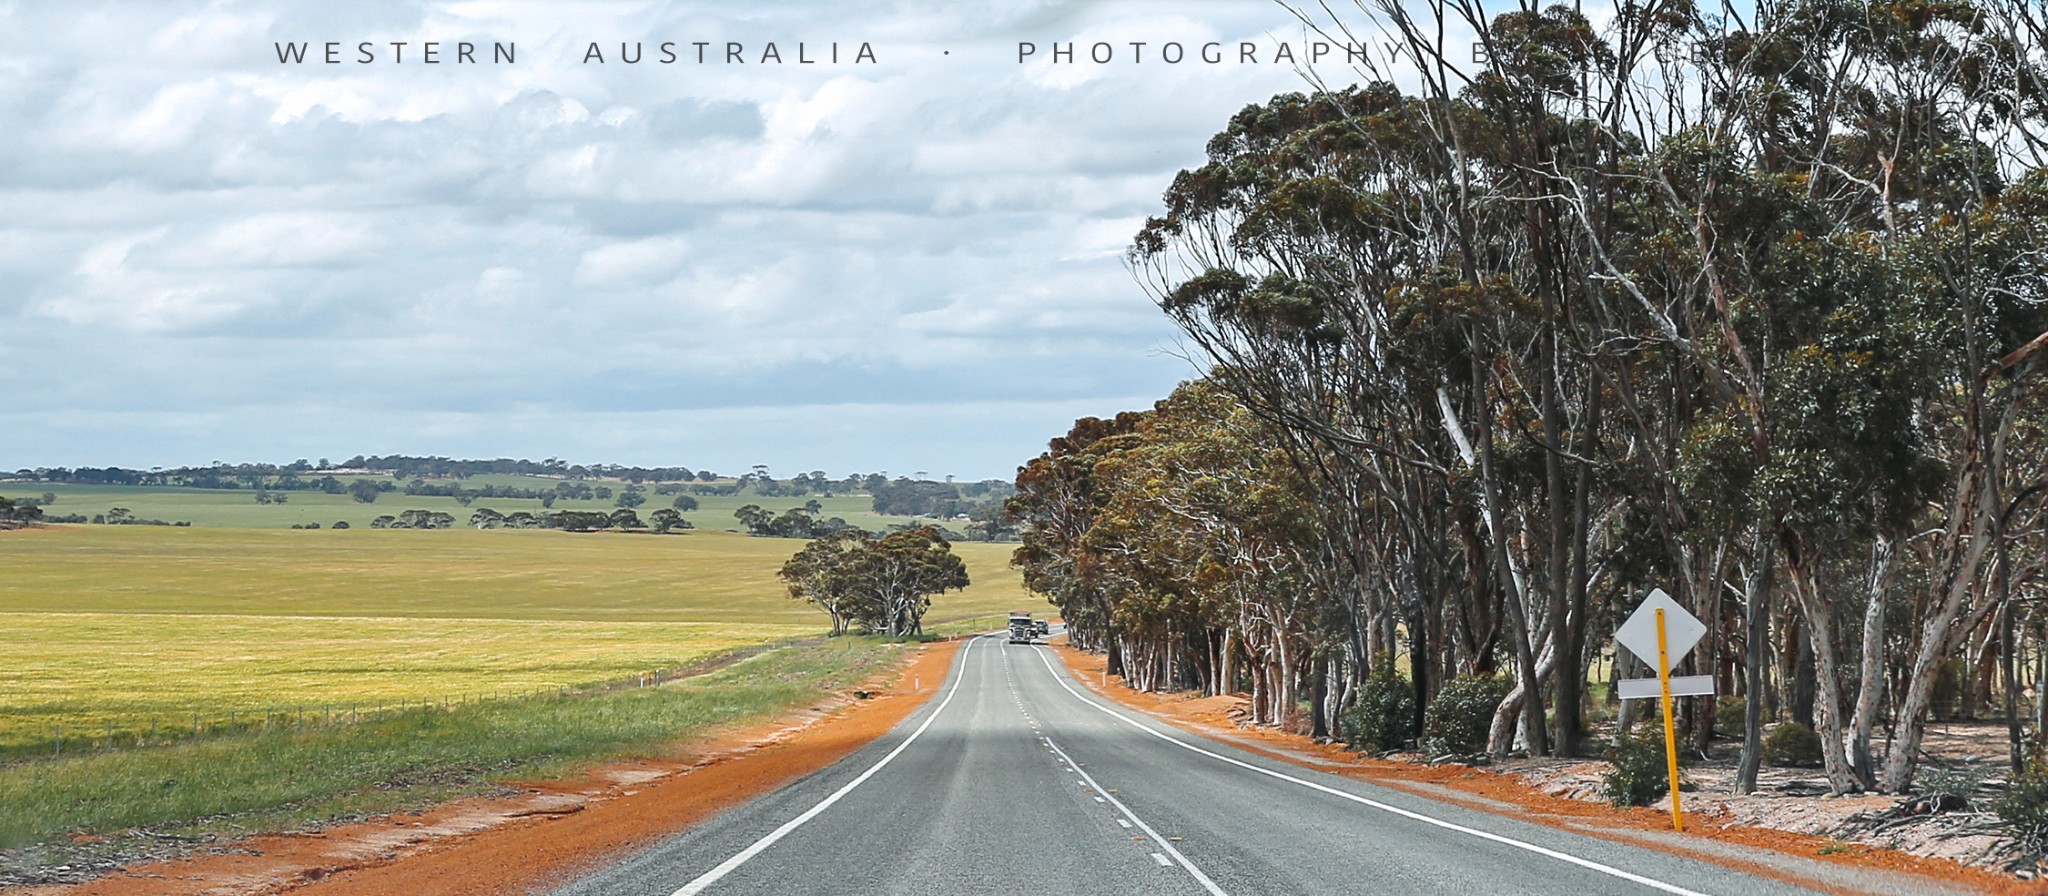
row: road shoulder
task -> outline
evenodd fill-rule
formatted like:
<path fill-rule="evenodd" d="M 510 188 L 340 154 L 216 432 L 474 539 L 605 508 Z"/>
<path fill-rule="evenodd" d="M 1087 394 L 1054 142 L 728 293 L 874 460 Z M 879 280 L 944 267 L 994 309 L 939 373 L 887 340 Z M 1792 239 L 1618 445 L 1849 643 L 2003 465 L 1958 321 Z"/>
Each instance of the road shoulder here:
<path fill-rule="evenodd" d="M 1097 695 L 1176 727 L 1275 760 L 1508 817 L 1632 845 L 1655 848 L 1748 873 L 1816 889 L 1841 893 L 1984 894 L 2048 894 L 2048 883 L 2021 881 L 1951 862 L 1881 848 L 1853 846 L 1828 838 L 1736 824 L 1710 815 L 1688 813 L 1688 833 L 1672 833 L 1668 813 L 1652 808 L 1625 809 L 1547 794 L 1511 776 L 1463 766 L 1430 766 L 1377 760 L 1303 736 L 1269 729 L 1238 727 L 1226 713 L 1239 699 L 1230 697 L 1198 698 L 1137 692 L 1105 674 L 1105 657 L 1075 650 L 1061 641 L 1053 649 L 1074 677 Z"/>

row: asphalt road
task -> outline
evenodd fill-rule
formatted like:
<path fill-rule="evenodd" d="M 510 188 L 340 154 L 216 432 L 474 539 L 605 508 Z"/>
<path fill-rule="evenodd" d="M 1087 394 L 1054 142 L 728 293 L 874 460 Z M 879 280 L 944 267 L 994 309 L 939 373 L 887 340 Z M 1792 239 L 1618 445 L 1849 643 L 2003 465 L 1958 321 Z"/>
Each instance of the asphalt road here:
<path fill-rule="evenodd" d="M 1101 699 L 1074 682 L 1049 649 L 984 636 L 965 645 L 939 695 L 888 735 L 828 768 L 724 814 L 556 892 L 556 896 L 871 894 L 1433 894 L 1784 894 L 1812 892 L 1714 865 L 1451 805 L 1278 762 L 1176 729 Z"/>

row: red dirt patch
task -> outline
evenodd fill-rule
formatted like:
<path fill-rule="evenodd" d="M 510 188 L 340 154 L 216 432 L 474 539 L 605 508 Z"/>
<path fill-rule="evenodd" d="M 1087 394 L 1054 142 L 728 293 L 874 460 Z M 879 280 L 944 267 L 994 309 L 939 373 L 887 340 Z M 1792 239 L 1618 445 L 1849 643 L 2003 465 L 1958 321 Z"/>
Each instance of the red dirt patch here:
<path fill-rule="evenodd" d="M 452 896 L 458 894 L 535 892 L 565 881 L 615 855 L 651 843 L 834 762 L 879 737 L 928 700 L 943 682 L 959 642 L 919 647 L 914 658 L 865 686 L 877 691 L 871 700 L 838 699 L 761 725 L 722 732 L 678 748 L 673 758 L 596 768 L 576 779 L 517 784 L 523 792 L 513 797 L 462 799 L 421 812 L 308 832 L 256 836 L 239 841 L 220 853 L 132 867 L 112 876 L 79 885 L 9 889 L 6 896 L 216 896 L 291 893 L 300 896 Z"/>
<path fill-rule="evenodd" d="M 1890 881 L 1901 883 L 1909 876 L 1926 879 L 1928 892 L 1961 890 L 1991 894 L 2048 894 L 2048 882 L 2019 880 L 1943 860 L 1805 834 L 1732 824 L 1714 815 L 1687 811 L 1685 835 L 1673 834 L 1668 808 L 1625 808 L 1549 795 L 1512 776 L 1459 765 L 1432 766 L 1375 759 L 1303 736 L 1265 728 L 1239 727 L 1244 697 L 1226 695 L 1208 698 L 1139 692 L 1105 675 L 1106 657 L 1077 651 L 1063 643 L 1053 645 L 1074 675 L 1098 694 L 1187 729 L 1279 760 L 1478 809 L 1616 841 L 1680 852 L 1696 859 L 1803 886 L 1848 893 L 1859 891 L 1785 869 L 1782 862 L 1737 858 L 1744 851 L 1766 850 L 1783 856 L 1881 873 Z"/>

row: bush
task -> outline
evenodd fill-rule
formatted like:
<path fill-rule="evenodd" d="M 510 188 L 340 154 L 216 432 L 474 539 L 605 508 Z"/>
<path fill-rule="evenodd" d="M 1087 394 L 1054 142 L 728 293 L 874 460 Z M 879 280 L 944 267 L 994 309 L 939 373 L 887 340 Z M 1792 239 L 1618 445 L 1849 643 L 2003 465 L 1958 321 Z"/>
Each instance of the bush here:
<path fill-rule="evenodd" d="M 1603 776 L 1603 794 L 1615 806 L 1645 806 L 1654 802 L 1669 791 L 1669 773 L 1665 748 L 1661 735 L 1648 725 L 1633 731 L 1620 732 L 1604 756 L 1612 766 Z"/>
<path fill-rule="evenodd" d="M 1734 739 L 1741 739 L 1745 733 L 1746 699 L 1731 695 L 1723 695 L 1717 698 L 1714 719 L 1714 729 L 1717 735 Z"/>
<path fill-rule="evenodd" d="M 1511 683 L 1499 676 L 1460 676 L 1446 683 L 1426 710 L 1423 738 L 1424 749 L 1431 755 L 1473 755 L 1484 751 L 1493 712 L 1511 689 Z"/>
<path fill-rule="evenodd" d="M 1960 810 L 1976 811 L 1975 796 L 1985 778 L 1984 774 L 1968 767 L 1950 769 L 1938 766 L 1924 766 L 1920 771 L 1915 782 L 1915 791 L 1927 798 L 1928 808 L 1933 812 Z"/>
<path fill-rule="evenodd" d="M 1765 735 L 1762 746 L 1763 760 L 1774 767 L 1812 766 L 1821 763 L 1821 745 L 1819 736 L 1810 728 L 1795 722 L 1786 722 L 1776 726 Z"/>
<path fill-rule="evenodd" d="M 1378 668 L 1361 686 L 1355 700 L 1340 716 L 1341 734 L 1353 749 L 1375 752 L 1385 752 L 1402 748 L 1413 736 L 1413 718 L 1415 699 L 1412 684 L 1394 668 L 1391 660 L 1383 660 Z"/>
<path fill-rule="evenodd" d="M 2011 779 L 2004 793 L 1994 804 L 1994 811 L 2012 831 L 2013 838 L 2027 850 L 2037 852 L 2048 847 L 2048 761 L 2037 751 L 2022 771 Z"/>

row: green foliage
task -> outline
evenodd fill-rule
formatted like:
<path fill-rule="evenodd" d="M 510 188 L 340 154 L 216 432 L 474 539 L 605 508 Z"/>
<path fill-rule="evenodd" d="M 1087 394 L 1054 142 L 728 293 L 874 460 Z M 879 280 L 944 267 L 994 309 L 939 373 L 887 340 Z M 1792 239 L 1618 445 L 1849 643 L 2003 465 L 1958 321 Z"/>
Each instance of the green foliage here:
<path fill-rule="evenodd" d="M 1604 756 L 1611 766 L 1602 776 L 1603 795 L 1615 806 L 1648 806 L 1669 791 L 1668 761 L 1662 736 L 1653 727 L 1644 726 L 1631 731 L 1620 732 Z"/>
<path fill-rule="evenodd" d="M 2030 851 L 2048 850 L 2048 757 L 2037 751 L 2021 772 L 2011 779 L 2004 793 L 1992 808 L 2012 833 L 2013 838 Z"/>
<path fill-rule="evenodd" d="M 1820 738 L 1812 729 L 1795 722 L 1785 722 L 1776 726 L 1765 735 L 1762 746 L 1763 759 L 1767 764 L 1777 767 L 1807 767 L 1818 765 L 1822 759 Z"/>
<path fill-rule="evenodd" d="M 1746 699 L 1733 695 L 1722 695 L 1716 699 L 1714 719 L 1714 731 L 1720 736 L 1738 739 L 1744 737 L 1745 729 Z"/>
<path fill-rule="evenodd" d="M 1424 749 L 1433 756 L 1450 755 L 1473 755 L 1484 751 L 1493 713 L 1513 686 L 1505 677 L 1466 675 L 1447 681 L 1426 710 L 1423 735 Z"/>
<path fill-rule="evenodd" d="M 1385 752 L 1400 749 L 1413 737 L 1414 690 L 1409 680 L 1395 669 L 1391 659 L 1383 658 L 1374 672 L 1361 686 L 1353 703 L 1345 709 L 1340 719 L 1344 739 L 1354 749 L 1375 752 Z"/>
<path fill-rule="evenodd" d="M 933 595 L 968 586 L 969 580 L 964 562 L 952 552 L 950 543 L 935 527 L 918 527 L 878 537 L 859 530 L 844 529 L 813 540 L 786 562 L 778 574 L 786 584 L 791 597 L 813 602 L 830 615 L 835 636 L 856 625 L 863 632 L 898 636 L 922 634 L 922 619 Z"/>

